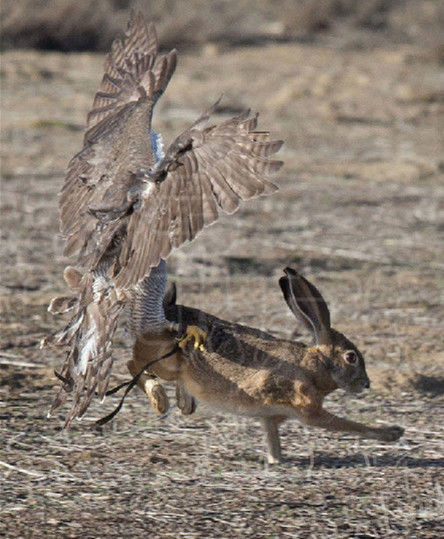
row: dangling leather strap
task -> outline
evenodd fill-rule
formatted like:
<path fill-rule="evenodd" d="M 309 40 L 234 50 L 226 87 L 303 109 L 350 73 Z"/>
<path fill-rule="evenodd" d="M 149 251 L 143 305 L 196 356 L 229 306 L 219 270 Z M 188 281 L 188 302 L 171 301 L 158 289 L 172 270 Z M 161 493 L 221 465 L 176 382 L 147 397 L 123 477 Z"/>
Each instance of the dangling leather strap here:
<path fill-rule="evenodd" d="M 112 395 L 124 387 L 127 386 L 127 387 L 118 405 L 113 412 L 95 422 L 95 426 L 101 426 L 113 419 L 115 415 L 119 412 L 123 405 L 125 399 L 128 394 L 133 388 L 137 383 L 139 379 L 146 369 L 156 363 L 171 356 L 176 353 L 180 349 L 177 344 L 171 351 L 156 359 L 149 362 L 142 368 L 140 372 L 133 377 L 129 382 L 125 382 L 106 392 L 106 396 Z"/>

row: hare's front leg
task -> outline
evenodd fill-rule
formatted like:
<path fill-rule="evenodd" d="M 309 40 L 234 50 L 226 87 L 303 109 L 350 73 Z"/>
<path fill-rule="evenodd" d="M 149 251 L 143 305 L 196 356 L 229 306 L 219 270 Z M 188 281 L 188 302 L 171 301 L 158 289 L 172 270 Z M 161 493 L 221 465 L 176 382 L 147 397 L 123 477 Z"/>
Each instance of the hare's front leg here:
<path fill-rule="evenodd" d="M 404 429 L 398 426 L 380 427 L 373 427 L 360 423 L 351 421 L 337 416 L 321 409 L 315 412 L 309 413 L 303 417 L 304 422 L 309 425 L 321 427 L 333 431 L 341 431 L 345 432 L 356 433 L 363 437 L 380 440 L 380 441 L 391 442 L 397 441 L 404 434 Z"/>
<path fill-rule="evenodd" d="M 276 464 L 280 463 L 282 458 L 280 440 L 278 428 L 280 423 L 282 422 L 284 418 L 276 416 L 266 417 L 261 418 L 261 422 L 265 433 L 265 439 L 267 447 L 267 460 L 268 464 Z"/>
<path fill-rule="evenodd" d="M 164 388 L 155 376 L 149 375 L 143 372 L 139 378 L 137 384 L 148 397 L 153 407 L 159 414 L 163 414 L 167 412 L 169 408 L 169 400 Z M 144 363 L 138 362 L 134 359 L 127 362 L 127 366 L 129 371 L 133 377 L 137 375 L 143 367 Z"/>

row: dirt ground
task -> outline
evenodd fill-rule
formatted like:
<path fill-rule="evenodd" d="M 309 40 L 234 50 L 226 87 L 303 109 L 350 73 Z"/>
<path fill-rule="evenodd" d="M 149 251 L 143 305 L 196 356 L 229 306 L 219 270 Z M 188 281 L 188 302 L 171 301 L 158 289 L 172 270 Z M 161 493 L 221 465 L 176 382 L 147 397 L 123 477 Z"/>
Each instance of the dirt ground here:
<path fill-rule="evenodd" d="M 248 203 L 234 216 L 224 218 L 171 258 L 170 270 L 179 287 L 179 301 L 287 337 L 297 328 L 276 283 L 284 265 L 293 265 L 315 282 L 330 303 L 334 325 L 353 339 L 364 351 L 373 388 L 357 397 L 338 392 L 326 402 L 331 411 L 369 423 L 402 425 L 407 432 L 397 444 L 388 445 L 306 428 L 294 421 L 281 427 L 286 460 L 281 466 L 265 468 L 261 430 L 254 420 L 223 416 L 200 404 L 195 415 L 183 418 L 174 408 L 168 417 L 157 417 L 142 394 L 134 390 L 112 424 L 99 431 L 91 427 L 93 420 L 113 410 L 120 396 L 109 397 L 102 406 L 95 401 L 83 422 L 75 424 L 69 432 L 62 431 L 63 411 L 48 421 L 46 414 L 57 384 L 52 371 L 61 363 L 62 350 L 38 350 L 40 338 L 62 324 L 45 311 L 50 298 L 62 291 L 63 243 L 58 231 L 57 196 L 68 160 L 80 147 L 84 121 L 101 74 L 103 55 L 7 51 L 2 58 L 2 203 L 0 394 L 0 535 L 11 537 L 422 537 L 444 536 L 443 453 L 443 269 L 443 204 L 442 67 L 437 49 L 410 45 L 359 49 L 336 42 L 330 45 L 285 43 L 232 49 L 212 44 L 181 56 L 177 72 L 156 111 L 155 123 L 167 142 L 222 93 L 224 97 L 217 121 L 248 107 L 261 112 L 260 125 L 286 141 L 280 155 L 286 164 L 276 180 L 281 189 L 276 195 Z M 123 333 L 117 339 L 114 384 L 126 380 L 125 361 L 130 352 Z"/>

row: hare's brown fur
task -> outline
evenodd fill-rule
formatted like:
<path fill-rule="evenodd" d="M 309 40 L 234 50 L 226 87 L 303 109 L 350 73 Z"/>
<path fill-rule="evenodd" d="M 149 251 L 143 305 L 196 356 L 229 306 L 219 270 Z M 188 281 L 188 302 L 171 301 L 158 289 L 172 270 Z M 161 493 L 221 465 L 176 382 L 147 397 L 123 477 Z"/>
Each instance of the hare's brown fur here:
<path fill-rule="evenodd" d="M 271 464 L 281 458 L 278 430 L 279 423 L 286 419 L 297 418 L 307 424 L 322 427 L 330 430 L 354 432 L 363 436 L 393 442 L 402 434 L 402 429 L 395 427 L 381 428 L 371 427 L 334 416 L 323 409 L 324 397 L 339 387 L 357 391 L 369 386 L 362 357 L 356 347 L 341 334 L 330 327 L 327 341 L 310 347 L 302 343 L 278 338 L 256 329 L 226 321 L 199 310 L 170 303 L 165 310 L 168 319 L 178 324 L 198 326 L 207 333 L 204 350 L 195 350 L 191 342 L 184 351 L 179 350 L 172 356 L 157 363 L 148 369 L 147 376 L 139 382 L 147 392 L 146 381 L 153 375 L 164 380 L 179 382 L 181 388 L 194 397 L 220 410 L 260 418 L 265 430 L 269 453 L 267 458 Z M 133 359 L 129 365 L 132 374 L 138 373 L 148 362 L 166 353 L 174 347 L 174 340 L 167 330 L 162 334 L 146 334 L 135 341 Z M 353 369 L 341 364 L 343 349 L 355 350 L 360 364 Z"/>

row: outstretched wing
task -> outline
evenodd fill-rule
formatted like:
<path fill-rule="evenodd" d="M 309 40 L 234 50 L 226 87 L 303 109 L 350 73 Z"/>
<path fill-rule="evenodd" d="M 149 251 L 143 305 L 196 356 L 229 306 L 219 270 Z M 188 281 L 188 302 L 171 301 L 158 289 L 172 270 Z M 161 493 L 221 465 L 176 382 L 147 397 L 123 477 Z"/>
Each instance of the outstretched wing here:
<path fill-rule="evenodd" d="M 146 24 L 141 13 L 132 12 L 124 40 L 117 39 L 113 42 L 111 52 L 105 63 L 105 70 L 100 87 L 94 98 L 93 107 L 87 117 L 87 127 L 90 133 L 93 133 L 93 128 L 106 118 L 116 114 L 124 105 L 132 101 L 137 101 L 143 92 L 142 88 L 146 90 L 149 95 L 153 93 L 151 72 L 158 86 L 158 91 L 161 91 L 160 81 L 164 79 L 164 75 L 158 76 L 162 71 L 172 71 L 166 69 L 169 61 L 176 59 L 169 56 L 158 57 L 158 41 L 156 32 L 153 24 Z"/>
<path fill-rule="evenodd" d="M 202 228 L 211 224 L 218 218 L 219 212 L 233 213 L 239 206 L 239 202 L 263 194 L 270 194 L 278 188 L 266 178 L 282 166 L 282 162 L 270 158 L 282 145 L 282 141 L 270 141 L 268 132 L 256 132 L 257 116 L 250 118 L 246 113 L 213 127 L 204 127 L 209 115 L 203 115 L 192 127 L 180 135 L 169 148 L 163 161 L 158 167 L 157 174 L 163 181 L 148 183 L 141 193 L 138 207 L 130 217 L 120 257 L 120 272 L 116 278 L 117 285 L 125 288 L 135 284 L 174 249 L 187 241 L 191 241 Z"/>
<path fill-rule="evenodd" d="M 165 55 L 159 55 L 157 37 L 153 25 L 147 26 L 141 14 L 132 13 L 124 39 L 115 40 L 105 65 L 105 73 L 88 117 L 83 149 L 71 160 L 60 198 L 61 230 L 66 239 L 65 255 L 79 255 L 83 268 L 93 268 L 125 224 L 132 203 L 128 195 L 137 183 L 133 173 L 140 168 L 153 166 L 155 159 L 150 131 L 153 106 L 166 87 L 175 68 L 177 54 L 175 50 Z"/>

